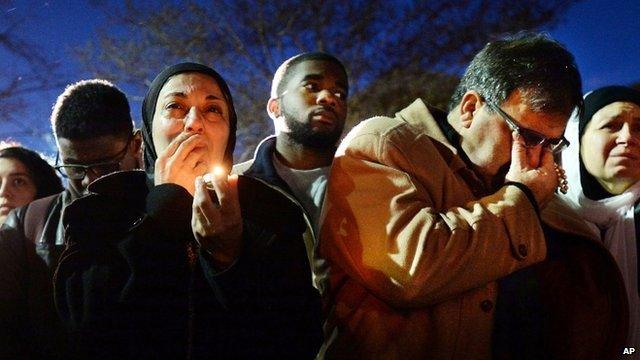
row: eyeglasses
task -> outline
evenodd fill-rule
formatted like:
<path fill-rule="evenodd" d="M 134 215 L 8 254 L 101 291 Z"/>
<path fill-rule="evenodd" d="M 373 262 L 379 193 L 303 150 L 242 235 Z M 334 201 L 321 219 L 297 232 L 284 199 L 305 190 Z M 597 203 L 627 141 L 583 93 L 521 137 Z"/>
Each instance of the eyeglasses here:
<path fill-rule="evenodd" d="M 73 164 L 68 164 L 58 165 L 59 161 L 59 151 L 56 157 L 56 165 L 53 167 L 65 178 L 76 180 L 83 180 L 89 171 L 98 176 L 106 175 L 120 170 L 121 164 L 127 152 L 132 136 L 129 139 L 123 149 L 115 155 L 111 161 L 96 163 L 87 165 Z"/>
<path fill-rule="evenodd" d="M 550 138 L 536 131 L 522 127 L 516 120 L 499 107 L 496 105 L 488 102 L 487 104 L 503 118 L 511 130 L 521 135 L 524 141 L 525 146 L 531 148 L 541 144 L 544 147 L 548 147 L 552 152 L 557 154 L 566 148 L 571 143 L 563 136 L 559 138 Z"/>

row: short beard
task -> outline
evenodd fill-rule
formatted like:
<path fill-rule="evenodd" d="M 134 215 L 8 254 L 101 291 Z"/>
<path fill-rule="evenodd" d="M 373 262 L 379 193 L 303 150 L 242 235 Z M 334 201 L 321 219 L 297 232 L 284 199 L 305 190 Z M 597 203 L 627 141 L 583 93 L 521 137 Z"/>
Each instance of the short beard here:
<path fill-rule="evenodd" d="M 337 126 L 329 132 L 313 131 L 311 124 L 311 118 L 308 118 L 306 122 L 300 122 L 295 120 L 296 117 L 292 114 L 288 112 L 283 108 L 282 112 L 286 124 L 289 130 L 288 136 L 295 142 L 306 147 L 321 150 L 325 150 L 334 149 L 342 133 L 343 127 Z"/>

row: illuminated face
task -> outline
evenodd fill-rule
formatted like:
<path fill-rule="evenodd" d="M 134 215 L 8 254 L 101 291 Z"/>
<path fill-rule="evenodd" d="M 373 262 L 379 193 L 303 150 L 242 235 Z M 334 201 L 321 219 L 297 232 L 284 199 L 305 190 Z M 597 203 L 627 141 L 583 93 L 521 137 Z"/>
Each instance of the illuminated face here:
<path fill-rule="evenodd" d="M 331 61 L 309 60 L 294 65 L 289 71 L 293 72 L 280 95 L 280 110 L 286 124 L 286 131 L 291 139 L 300 144 L 315 148 L 334 148 L 344 128 L 347 109 L 347 79 L 341 67 Z"/>
<path fill-rule="evenodd" d="M 629 102 L 614 102 L 598 110 L 587 125 L 581 138 L 580 147 L 581 158 L 587 171 L 596 178 L 601 185 L 610 192 L 614 194 L 620 193 L 640 179 L 640 106 Z"/>
<path fill-rule="evenodd" d="M 230 110 L 226 99 L 215 79 L 207 75 L 195 72 L 178 74 L 170 78 L 164 85 L 159 94 L 153 119 L 152 132 L 154 145 L 157 153 L 164 151 L 172 140 L 183 132 L 198 134 L 203 137 L 208 150 L 208 162 L 207 167 L 210 171 L 216 166 L 222 164 L 230 132 Z"/>
<path fill-rule="evenodd" d="M 0 158 L 0 225 L 3 224 L 10 210 L 25 205 L 34 200 L 37 193 L 35 184 L 26 166 L 19 160 L 12 158 Z"/>

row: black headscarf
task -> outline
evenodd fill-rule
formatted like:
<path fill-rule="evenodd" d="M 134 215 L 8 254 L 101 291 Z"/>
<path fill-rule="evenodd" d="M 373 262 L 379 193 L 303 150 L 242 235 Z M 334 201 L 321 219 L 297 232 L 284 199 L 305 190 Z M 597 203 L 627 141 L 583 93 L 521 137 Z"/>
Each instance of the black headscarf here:
<path fill-rule="evenodd" d="M 196 63 L 179 63 L 168 67 L 158 74 L 151 84 L 142 104 L 142 119 L 143 121 L 142 132 L 144 143 L 144 156 L 145 168 L 148 175 L 152 177 L 154 173 L 154 167 L 157 157 L 157 153 L 153 142 L 152 125 L 159 94 L 165 83 L 173 76 L 182 73 L 194 72 L 204 74 L 213 78 L 217 83 L 221 90 L 229 108 L 229 134 L 224 156 L 224 164 L 227 169 L 230 169 L 233 163 L 233 153 L 235 145 L 237 124 L 237 116 L 234 109 L 232 97 L 227 84 L 223 78 L 214 70 L 207 66 Z"/>
<path fill-rule="evenodd" d="M 582 137 L 587 126 L 596 112 L 608 105 L 615 102 L 629 102 L 634 103 L 640 106 L 640 91 L 635 90 L 624 86 L 607 86 L 593 91 L 586 96 L 584 100 L 584 111 L 579 120 L 579 135 L 581 147 L 583 144 Z M 593 175 L 588 172 L 585 167 L 581 156 L 579 156 L 580 162 L 580 179 L 584 194 L 588 198 L 594 200 L 599 200 L 613 196 L 600 185 Z"/>

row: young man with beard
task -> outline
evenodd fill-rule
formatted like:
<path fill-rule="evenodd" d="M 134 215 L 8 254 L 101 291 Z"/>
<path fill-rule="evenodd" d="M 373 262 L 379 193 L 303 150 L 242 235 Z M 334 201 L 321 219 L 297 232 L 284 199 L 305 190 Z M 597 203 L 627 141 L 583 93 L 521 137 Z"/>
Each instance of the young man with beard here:
<path fill-rule="evenodd" d="M 347 110 L 348 80 L 346 70 L 342 63 L 332 55 L 320 52 L 298 54 L 287 60 L 277 69 L 272 83 L 271 96 L 267 104 L 267 110 L 275 125 L 276 135 L 268 137 L 260 143 L 252 160 L 234 166 L 234 172 L 255 177 L 275 186 L 286 194 L 290 199 L 303 208 L 309 227 L 308 235 L 305 240 L 308 253 L 311 260 L 316 240 L 320 213 L 331 163 L 344 126 Z M 313 261 L 317 276 L 319 263 Z"/>
<path fill-rule="evenodd" d="M 51 279 L 57 266 L 60 254 L 65 246 L 64 230 L 61 219 L 62 210 L 74 200 L 86 193 L 88 184 L 101 176 L 120 170 L 128 170 L 140 167 L 142 138 L 139 133 L 134 131 L 129 105 L 125 95 L 112 84 L 104 80 L 85 80 L 68 86 L 55 103 L 51 117 L 52 128 L 58 147 L 57 169 L 68 181 L 67 188 L 61 193 L 37 200 L 24 207 L 13 210 L 0 230 L 0 345 L 0 358 L 65 358 L 64 345 L 54 310 Z"/>

